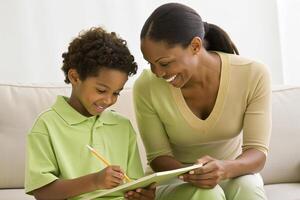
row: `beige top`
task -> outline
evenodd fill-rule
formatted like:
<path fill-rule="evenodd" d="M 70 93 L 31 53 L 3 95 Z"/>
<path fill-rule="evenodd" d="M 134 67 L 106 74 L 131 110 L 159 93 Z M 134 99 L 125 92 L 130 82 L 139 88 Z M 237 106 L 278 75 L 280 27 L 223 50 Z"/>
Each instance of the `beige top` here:
<path fill-rule="evenodd" d="M 163 155 L 173 155 L 175 158 L 184 163 L 193 163 L 199 158 L 205 155 L 209 155 L 218 159 L 234 159 L 243 151 L 250 148 L 255 148 L 267 154 L 270 136 L 271 120 L 271 106 L 270 102 L 271 94 L 269 72 L 265 66 L 257 62 L 243 58 L 239 56 L 217 52 L 220 56 L 222 61 L 220 85 L 214 108 L 208 117 L 204 120 L 197 117 L 190 109 L 186 103 L 180 89 L 174 87 L 161 78 L 157 78 L 151 71 L 145 69 L 134 85 L 134 100 L 135 108 L 139 130 L 143 140 L 146 150 L 149 163 L 158 156 Z"/>

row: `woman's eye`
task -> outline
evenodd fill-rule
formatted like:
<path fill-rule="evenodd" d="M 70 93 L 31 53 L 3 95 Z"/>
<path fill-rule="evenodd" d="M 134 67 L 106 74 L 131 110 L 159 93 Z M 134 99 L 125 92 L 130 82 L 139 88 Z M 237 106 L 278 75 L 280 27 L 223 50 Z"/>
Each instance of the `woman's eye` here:
<path fill-rule="evenodd" d="M 169 63 L 160 63 L 161 66 L 164 67 L 168 66 Z"/>
<path fill-rule="evenodd" d="M 152 66 L 154 65 L 150 62 L 147 62 L 148 65 Z"/>

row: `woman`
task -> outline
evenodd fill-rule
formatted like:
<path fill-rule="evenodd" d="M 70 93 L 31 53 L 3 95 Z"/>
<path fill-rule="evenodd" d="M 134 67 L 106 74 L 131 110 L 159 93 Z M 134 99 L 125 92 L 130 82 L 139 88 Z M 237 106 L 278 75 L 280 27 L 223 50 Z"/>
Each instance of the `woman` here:
<path fill-rule="evenodd" d="M 145 59 L 150 63 L 151 71 L 145 70 L 137 80 L 134 87 L 134 97 L 136 113 L 139 128 L 147 153 L 149 163 L 154 171 L 163 171 L 177 168 L 196 163 L 203 163 L 204 166 L 180 177 L 185 182 L 178 182 L 159 188 L 157 197 L 161 199 L 214 199 L 241 200 L 266 199 L 263 187 L 263 181 L 258 172 L 263 168 L 268 150 L 271 123 L 270 112 L 270 78 L 267 68 L 260 63 L 238 56 L 238 50 L 225 32 L 215 25 L 202 22 L 201 18 L 193 9 L 181 4 L 169 3 L 159 7 L 152 13 L 143 26 L 141 33 L 141 50 Z"/>

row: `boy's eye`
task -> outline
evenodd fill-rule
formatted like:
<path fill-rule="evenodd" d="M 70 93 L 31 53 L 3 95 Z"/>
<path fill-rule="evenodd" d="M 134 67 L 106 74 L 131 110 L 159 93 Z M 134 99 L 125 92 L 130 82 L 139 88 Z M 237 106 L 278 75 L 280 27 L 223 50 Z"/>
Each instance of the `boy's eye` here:
<path fill-rule="evenodd" d="M 121 94 L 118 92 L 112 94 L 115 96 L 119 96 Z"/>
<path fill-rule="evenodd" d="M 97 89 L 97 92 L 101 94 L 105 92 L 105 90 L 103 90 Z"/>

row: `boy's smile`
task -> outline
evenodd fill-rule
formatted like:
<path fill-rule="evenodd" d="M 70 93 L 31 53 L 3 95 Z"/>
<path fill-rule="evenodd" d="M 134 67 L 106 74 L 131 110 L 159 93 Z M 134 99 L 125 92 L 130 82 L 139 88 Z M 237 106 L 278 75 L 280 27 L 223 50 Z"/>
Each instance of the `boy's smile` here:
<path fill-rule="evenodd" d="M 112 105 L 116 102 L 120 92 L 123 89 L 124 85 L 128 79 L 127 73 L 121 71 L 105 67 L 102 67 L 99 71 L 97 76 L 91 76 L 82 81 L 80 79 L 76 70 L 70 70 L 69 75 L 72 85 L 72 92 L 71 96 L 69 100 L 69 104 L 76 110 L 80 113 L 85 116 L 92 116 L 101 114 L 105 109 Z"/>
<path fill-rule="evenodd" d="M 96 108 L 97 111 L 100 112 L 104 111 L 106 108 L 107 107 L 101 106 L 97 106 L 99 105 L 95 104 Z"/>

